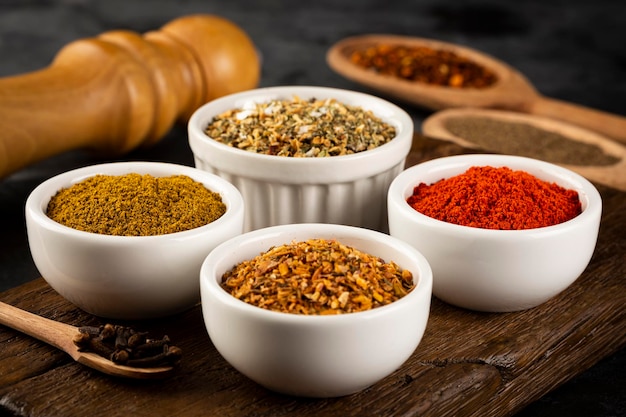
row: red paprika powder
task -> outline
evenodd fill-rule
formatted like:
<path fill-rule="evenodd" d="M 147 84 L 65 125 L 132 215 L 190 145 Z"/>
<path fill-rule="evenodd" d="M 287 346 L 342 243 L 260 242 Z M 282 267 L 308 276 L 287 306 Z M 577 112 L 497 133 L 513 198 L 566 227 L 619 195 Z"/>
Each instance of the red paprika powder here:
<path fill-rule="evenodd" d="M 430 185 L 422 183 L 415 187 L 413 194 L 406 200 L 414 209 L 430 217 L 450 223 L 479 228 L 506 230 L 522 230 L 550 226 L 570 220 L 581 213 L 581 203 L 577 192 L 539 179 L 529 173 L 504 167 L 496 168 L 488 166 L 470 168 L 462 174 L 442 180 Z"/>

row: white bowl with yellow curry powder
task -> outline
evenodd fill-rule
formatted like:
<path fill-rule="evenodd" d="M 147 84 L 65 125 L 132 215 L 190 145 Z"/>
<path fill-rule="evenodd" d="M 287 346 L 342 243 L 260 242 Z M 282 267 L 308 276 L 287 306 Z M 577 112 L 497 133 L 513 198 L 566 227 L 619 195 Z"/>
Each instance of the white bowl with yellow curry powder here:
<path fill-rule="evenodd" d="M 60 174 L 47 180 L 34 189 L 26 201 L 25 212 L 28 238 L 32 256 L 38 270 L 51 287 L 68 300 L 85 311 L 99 316 L 120 319 L 141 319 L 170 315 L 191 307 L 199 302 L 199 273 L 202 262 L 211 250 L 223 241 L 242 233 L 244 213 L 243 200 L 238 190 L 224 179 L 196 168 L 159 162 L 120 162 L 89 166 Z"/>
<path fill-rule="evenodd" d="M 385 198 L 389 184 L 402 170 L 411 147 L 413 135 L 413 122 L 409 115 L 399 107 L 378 97 L 354 91 L 312 86 L 283 86 L 256 89 L 219 98 L 200 107 L 191 117 L 188 125 L 189 141 L 198 168 L 217 174 L 235 185 L 242 193 L 246 207 L 245 231 L 276 225 L 307 222 L 343 224 L 385 231 L 387 227 Z"/>
<path fill-rule="evenodd" d="M 237 370 L 266 388 L 291 395 L 310 397 L 336 397 L 350 394 L 369 387 L 398 369 L 414 352 L 422 339 L 429 315 L 433 276 L 429 264 L 419 252 L 408 244 L 381 232 L 351 226 L 327 224 L 293 224 L 275 226 L 248 232 L 224 242 L 212 251 L 203 264 L 200 275 L 202 311 L 208 334 L 220 354 Z"/>

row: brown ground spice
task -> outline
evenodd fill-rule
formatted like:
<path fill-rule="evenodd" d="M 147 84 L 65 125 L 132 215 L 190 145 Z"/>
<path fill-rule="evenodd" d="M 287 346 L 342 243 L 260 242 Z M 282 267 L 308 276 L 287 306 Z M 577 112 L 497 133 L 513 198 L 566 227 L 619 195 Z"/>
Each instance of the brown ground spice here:
<path fill-rule="evenodd" d="M 447 119 L 444 123 L 446 129 L 456 136 L 467 140 L 487 150 L 500 153 L 517 155 L 540 159 L 559 164 L 569 164 L 583 166 L 606 166 L 618 163 L 621 159 L 606 153 L 596 145 L 573 140 L 556 132 L 550 131 L 528 124 L 519 122 L 503 121 L 486 117 L 456 117 Z"/>
<path fill-rule="evenodd" d="M 166 177 L 157 177 L 147 174 L 143 175 L 132 173 L 119 176 L 97 175 L 59 191 L 50 201 L 47 208 L 47 215 L 57 222 L 72 228 L 93 233 L 123 236 L 143 236 L 167 234 L 188 230 L 213 222 L 225 213 L 226 207 L 219 194 L 209 190 L 202 184 L 187 176 L 181 175 Z"/>
<path fill-rule="evenodd" d="M 296 242 L 271 248 L 253 259 L 240 263 L 222 276 L 222 287 L 236 298 L 253 305 L 266 309 L 280 312 L 310 315 L 342 314 L 367 310 L 385 305 L 397 300 L 409 293 L 414 287 L 413 277 L 410 271 L 402 269 L 393 262 L 388 262 L 340 243 L 335 240 L 311 239 L 303 242 Z"/>

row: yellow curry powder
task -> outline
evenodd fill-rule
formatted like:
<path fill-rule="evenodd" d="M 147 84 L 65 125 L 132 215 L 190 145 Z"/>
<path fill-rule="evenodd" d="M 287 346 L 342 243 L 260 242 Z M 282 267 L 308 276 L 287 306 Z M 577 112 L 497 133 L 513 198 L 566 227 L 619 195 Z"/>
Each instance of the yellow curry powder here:
<path fill-rule="evenodd" d="M 157 177 L 147 174 L 131 173 L 119 176 L 107 175 L 96 175 L 62 190 L 52 197 L 47 208 L 47 215 L 57 222 L 72 228 L 93 233 L 123 236 L 147 236 L 174 233 L 199 227 L 215 221 L 225 213 L 226 207 L 219 194 L 209 190 L 202 184 L 185 175 L 178 175 L 167 177 Z"/>

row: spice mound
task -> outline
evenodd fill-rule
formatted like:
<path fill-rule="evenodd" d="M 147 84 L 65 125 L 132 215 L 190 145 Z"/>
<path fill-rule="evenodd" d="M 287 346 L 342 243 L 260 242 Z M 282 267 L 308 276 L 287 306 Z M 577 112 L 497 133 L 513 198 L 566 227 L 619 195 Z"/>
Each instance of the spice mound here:
<path fill-rule="evenodd" d="M 292 100 L 275 100 L 259 103 L 250 102 L 243 107 L 227 111 L 215 117 L 205 129 L 205 133 L 212 139 L 236 148 L 260 154 L 297 157 L 322 157 L 348 155 L 372 149 L 389 142 L 396 134 L 394 127 L 384 122 L 370 111 L 341 103 L 334 99 L 319 100 L 315 99 L 303 100 L 295 96 Z"/>
<path fill-rule="evenodd" d="M 577 191 L 566 189 L 556 184 L 543 181 L 524 171 L 514 170 L 507 167 L 496 168 L 488 166 L 469 168 L 465 173 L 439 181 L 430 185 L 422 183 L 415 187 L 413 193 L 406 201 L 416 210 L 430 217 L 450 223 L 479 228 L 506 230 L 531 229 L 555 225 L 572 219 L 581 213 L 581 204 Z"/>
<path fill-rule="evenodd" d="M 167 335 L 160 339 L 149 339 L 147 332 L 139 332 L 129 327 L 106 323 L 105 325 L 96 327 L 88 326 L 79 327 L 79 332 L 75 336 L 73 341 L 80 351 L 95 353 L 118 364 L 135 367 L 148 367 L 171 366 L 178 364 L 182 356 L 182 350 L 170 344 L 170 340 Z"/>
<path fill-rule="evenodd" d="M 585 166 L 606 166 L 616 164 L 622 159 L 609 154 L 597 145 L 572 139 L 557 132 L 548 130 L 522 122 L 500 121 L 492 117 L 448 117 L 444 122 L 445 128 L 455 136 L 468 140 L 487 150 L 499 153 L 516 155 L 545 160 L 558 164 L 567 164 Z"/>
<path fill-rule="evenodd" d="M 411 81 L 455 88 L 485 88 L 494 84 L 497 80 L 496 75 L 485 67 L 469 59 L 463 57 L 451 51 L 430 48 L 423 46 L 418 47 L 399 45 L 380 44 L 352 52 L 350 59 L 354 64 L 377 73 Z"/>
<path fill-rule="evenodd" d="M 100 234 L 124 236 L 142 236 L 168 234 L 193 229 L 215 221 L 225 213 L 226 207 L 219 194 L 209 190 L 202 184 L 185 175 L 178 175 L 167 177 L 157 177 L 132 173 L 120 176 L 106 175 L 96 175 L 62 190 L 52 197 L 47 207 L 47 216 L 57 222 L 75 229 Z"/>
<path fill-rule="evenodd" d="M 250 304 L 266 309 L 281 312 L 308 315 L 323 315 L 349 313 L 368 310 L 392 303 L 409 293 L 414 287 L 413 277 L 410 271 L 402 269 L 393 262 L 386 262 L 381 259 L 340 243 L 335 240 L 311 239 L 309 240 L 273 247 L 253 259 L 240 263 L 222 276 L 222 287 L 233 296 Z"/>

